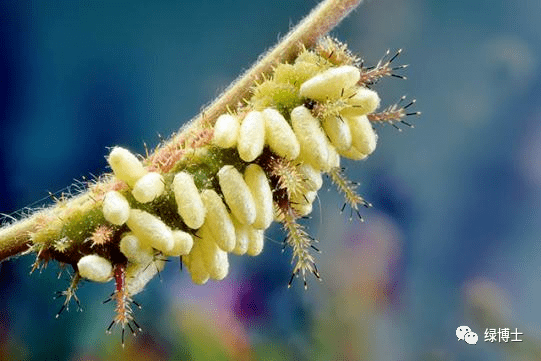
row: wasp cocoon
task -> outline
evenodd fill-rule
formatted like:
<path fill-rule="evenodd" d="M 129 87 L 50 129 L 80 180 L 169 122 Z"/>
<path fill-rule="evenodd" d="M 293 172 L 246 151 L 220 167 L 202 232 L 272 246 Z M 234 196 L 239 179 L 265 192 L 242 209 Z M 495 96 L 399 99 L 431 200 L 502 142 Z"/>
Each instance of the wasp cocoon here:
<path fill-rule="evenodd" d="M 256 164 L 251 164 L 246 167 L 244 176 L 245 181 L 253 196 L 256 208 L 256 217 L 252 227 L 259 229 L 265 229 L 269 227 L 273 219 L 273 196 L 270 184 L 262 168 Z"/>
<path fill-rule="evenodd" d="M 141 162 L 136 156 L 126 149 L 121 147 L 114 147 L 110 153 L 107 160 L 117 178 L 127 183 L 131 187 L 144 175 L 147 173 Z"/>
<path fill-rule="evenodd" d="M 130 209 L 130 215 L 126 223 L 135 236 L 138 237 L 142 244 L 147 245 L 165 253 L 167 253 L 174 247 L 174 241 L 171 229 L 156 216 L 141 210 L 135 209 Z"/>
<path fill-rule="evenodd" d="M 178 208 L 178 212 L 187 226 L 193 229 L 197 229 L 201 227 L 205 219 L 206 210 L 198 190 L 194 182 L 193 175 L 183 171 L 176 174 L 173 181 L 172 186 Z"/>
<path fill-rule="evenodd" d="M 264 246 L 264 231 L 262 230 L 256 229 L 252 227 L 249 227 L 248 232 L 248 239 L 249 241 L 247 250 L 247 254 L 251 256 L 255 256 L 259 255 L 262 251 Z"/>
<path fill-rule="evenodd" d="M 247 252 L 249 241 L 248 234 L 248 230 L 253 226 L 244 225 L 239 222 L 233 217 L 234 228 L 235 226 L 236 241 L 235 248 L 231 251 L 237 255 L 243 255 Z"/>
<path fill-rule="evenodd" d="M 347 98 L 346 100 L 349 106 L 341 111 L 342 114 L 348 116 L 357 116 L 369 114 L 375 111 L 379 107 L 380 103 L 380 99 L 378 94 L 373 90 L 363 87 L 359 87 L 353 96 Z"/>
<path fill-rule="evenodd" d="M 165 265 L 165 260 L 156 259 L 151 261 L 147 263 L 128 263 L 126 270 L 126 290 L 129 295 L 132 296 L 142 291 L 147 284 L 157 273 L 162 271 Z"/>
<path fill-rule="evenodd" d="M 204 264 L 210 278 L 216 280 L 222 280 L 228 275 L 229 265 L 227 253 L 220 248 L 215 241 L 212 234 L 208 228 L 204 225 L 198 232 L 200 239 L 198 240 Z"/>
<path fill-rule="evenodd" d="M 250 111 L 242 121 L 239 131 L 238 144 L 238 152 L 241 159 L 247 162 L 251 162 L 261 154 L 263 150 L 265 138 L 265 123 L 261 112 L 255 111 Z"/>
<path fill-rule="evenodd" d="M 316 170 L 310 165 L 306 163 L 304 163 L 297 167 L 299 171 L 304 177 L 304 181 L 305 187 L 308 191 L 316 191 L 321 188 L 323 183 L 323 179 L 320 172 Z"/>
<path fill-rule="evenodd" d="M 320 126 L 319 120 L 312 116 L 309 110 L 303 106 L 298 106 L 291 113 L 291 119 L 293 128 L 301 147 L 301 153 L 300 158 L 317 169 L 323 169 L 328 167 L 328 149 L 326 136 Z"/>
<path fill-rule="evenodd" d="M 226 202 L 234 216 L 243 224 L 253 224 L 256 218 L 256 207 L 252 193 L 241 174 L 236 168 L 231 165 L 226 165 L 221 168 L 217 174 L 221 190 L 224 196 Z"/>
<path fill-rule="evenodd" d="M 112 277 L 113 270 L 112 265 L 110 261 L 102 257 L 95 254 L 83 256 L 78 262 L 77 267 L 80 275 L 83 277 L 96 282 L 105 282 L 109 281 Z"/>
<path fill-rule="evenodd" d="M 221 198 L 214 190 L 206 189 L 200 194 L 204 205 L 207 210 L 207 215 L 204 224 L 207 224 L 216 242 L 222 250 L 228 252 L 232 251 L 235 246 L 235 229 L 231 218 Z"/>
<path fill-rule="evenodd" d="M 372 127 L 368 118 L 364 115 L 360 116 L 352 117 L 345 117 L 346 121 L 347 120 L 351 130 L 353 139 L 352 143 L 352 147 L 362 154 L 369 155 L 375 150 L 377 142 L 377 136 Z"/>
<path fill-rule="evenodd" d="M 130 208 L 129 203 L 123 195 L 116 191 L 109 191 L 104 197 L 102 209 L 105 219 L 109 222 L 115 225 L 120 225 L 124 224 L 127 220 L 129 216 Z"/>
<path fill-rule="evenodd" d="M 193 246 L 191 252 L 187 256 L 183 257 L 183 260 L 189 269 L 192 280 L 195 284 L 202 285 L 206 283 L 209 278 L 209 274 L 204 263 L 202 252 L 199 239 Z"/>
<path fill-rule="evenodd" d="M 331 68 L 311 78 L 302 84 L 300 88 L 300 96 L 306 98 L 322 101 L 330 99 L 332 100 L 340 98 L 344 90 L 354 86 L 360 79 L 360 70 L 353 66 L 341 66 L 339 67 Z"/>
<path fill-rule="evenodd" d="M 178 256 L 185 255 L 189 254 L 193 246 L 193 239 L 192 235 L 186 232 L 179 230 L 174 230 L 173 233 L 174 245 L 171 250 L 167 252 L 167 255 L 172 256 Z"/>
<path fill-rule="evenodd" d="M 137 201 L 141 203 L 147 203 L 152 201 L 158 197 L 164 192 L 165 188 L 165 183 L 163 177 L 159 174 L 155 172 L 149 172 L 138 180 L 133 187 L 132 194 Z"/>
<path fill-rule="evenodd" d="M 267 108 L 262 112 L 265 123 L 265 136 L 266 142 L 271 150 L 278 155 L 284 158 L 291 160 L 297 158 L 300 152 L 300 145 L 291 127 L 284 117 L 275 109 Z"/>
<path fill-rule="evenodd" d="M 350 148 L 352 143 L 352 136 L 347 122 L 339 116 L 331 116 L 325 117 L 322 121 L 322 125 L 325 132 L 329 138 L 332 145 L 338 150 L 346 150 Z"/>
<path fill-rule="evenodd" d="M 240 125 L 238 117 L 230 114 L 221 114 L 216 121 L 214 128 L 214 132 L 213 143 L 218 146 L 222 148 L 229 148 L 234 147 L 237 143 L 238 136 Z"/>
<path fill-rule="evenodd" d="M 129 261 L 133 263 L 148 263 L 152 261 L 154 257 L 153 250 L 150 246 L 141 243 L 139 239 L 132 233 L 128 233 L 121 238 L 119 246 L 120 250 Z"/>

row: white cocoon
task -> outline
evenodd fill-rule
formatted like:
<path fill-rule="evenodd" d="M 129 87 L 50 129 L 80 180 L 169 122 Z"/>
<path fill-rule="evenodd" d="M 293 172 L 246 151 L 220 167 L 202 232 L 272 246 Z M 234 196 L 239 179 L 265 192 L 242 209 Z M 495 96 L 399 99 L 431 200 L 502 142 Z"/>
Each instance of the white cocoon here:
<path fill-rule="evenodd" d="M 306 163 L 304 163 L 298 166 L 299 171 L 303 176 L 304 181 L 306 189 L 310 191 L 316 191 L 321 188 L 323 183 L 323 179 L 320 172 L 316 170 L 310 165 Z"/>
<path fill-rule="evenodd" d="M 360 79 L 360 70 L 353 66 L 341 66 L 339 67 L 331 68 L 311 78 L 303 83 L 300 88 L 300 96 L 320 101 L 324 101 L 328 99 L 334 100 L 340 98 L 343 93 L 343 90 L 354 86 Z"/>
<path fill-rule="evenodd" d="M 331 144 L 335 146 L 337 150 L 346 150 L 350 148 L 352 143 L 352 136 L 348 124 L 345 120 L 338 116 L 330 116 L 323 119 L 322 124 L 324 130 L 331 142 Z"/>
<path fill-rule="evenodd" d="M 193 239 L 192 235 L 186 232 L 179 230 L 174 230 L 173 233 L 174 245 L 171 250 L 167 252 L 167 255 L 172 256 L 178 256 L 185 255 L 189 254 L 193 246 Z"/>
<path fill-rule="evenodd" d="M 229 148 L 234 147 L 237 143 L 238 136 L 240 125 L 238 117 L 230 114 L 221 114 L 216 121 L 214 128 L 214 132 L 213 143 L 218 146 L 222 148 Z"/>
<path fill-rule="evenodd" d="M 231 218 L 221 198 L 214 190 L 206 189 L 200 194 L 204 205 L 207 210 L 207 215 L 204 224 L 208 226 L 213 237 L 221 249 L 227 252 L 232 251 L 235 246 L 235 229 Z"/>
<path fill-rule="evenodd" d="M 261 112 L 255 111 L 250 111 L 242 121 L 239 131 L 238 143 L 237 146 L 240 158 L 247 162 L 251 162 L 261 154 L 263 150 L 265 138 L 265 123 Z"/>
<path fill-rule="evenodd" d="M 244 175 L 244 179 L 253 196 L 256 208 L 256 217 L 252 227 L 259 229 L 265 229 L 269 227 L 273 219 L 273 196 L 270 184 L 263 169 L 258 164 L 251 164 L 246 167 Z"/>
<path fill-rule="evenodd" d="M 146 285 L 158 272 L 162 271 L 165 265 L 165 260 L 156 259 L 151 261 L 148 263 L 128 263 L 126 270 L 126 285 L 125 287 L 128 294 L 132 296 L 142 291 Z"/>
<path fill-rule="evenodd" d="M 192 248 L 191 252 L 187 256 L 183 257 L 183 260 L 189 269 L 192 280 L 195 284 L 202 285 L 206 283 L 209 278 L 209 274 L 204 263 L 202 251 L 199 239 Z"/>
<path fill-rule="evenodd" d="M 131 187 L 133 187 L 136 181 L 147 173 L 141 162 L 136 156 L 126 149 L 121 147 L 114 147 L 111 151 L 107 159 L 108 162 L 117 178 L 127 183 Z"/>
<path fill-rule="evenodd" d="M 256 218 L 256 207 L 252 193 L 249 188 L 240 172 L 236 168 L 231 165 L 225 165 L 218 172 L 218 178 L 221 190 L 224 196 L 225 200 L 234 216 L 243 224 L 253 224 Z"/>
<path fill-rule="evenodd" d="M 301 147 L 301 156 L 302 160 L 308 163 L 318 170 L 328 168 L 328 153 L 327 138 L 320 125 L 319 120 L 312 116 L 309 110 L 304 106 L 300 106 L 293 109 L 291 113 L 291 119 L 293 128 Z"/>
<path fill-rule="evenodd" d="M 130 209 L 130 215 L 126 223 L 135 236 L 139 239 L 142 244 L 150 246 L 167 254 L 174 246 L 174 241 L 171 229 L 156 216 L 141 210 L 135 209 Z"/>
<path fill-rule="evenodd" d="M 163 193 L 165 189 L 165 183 L 163 177 L 159 173 L 153 172 L 149 172 L 138 180 L 133 187 L 132 194 L 137 201 L 141 203 L 147 203 L 152 201 Z"/>
<path fill-rule="evenodd" d="M 201 227 L 205 219 L 206 210 L 198 190 L 194 182 L 193 175 L 183 171 L 175 175 L 172 186 L 178 208 L 178 212 L 187 226 L 193 229 L 197 229 Z"/>
<path fill-rule="evenodd" d="M 110 261 L 102 257 L 95 254 L 83 256 L 78 262 L 77 267 L 80 275 L 83 277 L 96 282 L 106 282 L 110 280 L 112 276 L 112 265 Z"/>
<path fill-rule="evenodd" d="M 275 109 L 267 108 L 262 112 L 265 123 L 265 136 L 266 142 L 271 150 L 278 155 L 284 158 L 291 160 L 297 158 L 300 152 L 300 145 L 291 127 L 284 117 Z"/>
<path fill-rule="evenodd" d="M 102 209 L 105 219 L 109 222 L 115 225 L 120 225 L 124 224 L 127 220 L 129 216 L 130 208 L 129 203 L 123 195 L 116 191 L 109 191 L 105 196 L 103 202 Z"/>
<path fill-rule="evenodd" d="M 341 113 L 348 116 L 357 116 L 364 115 L 372 113 L 379 107 L 380 103 L 380 99 L 377 93 L 373 90 L 363 87 L 359 87 L 353 96 L 346 99 L 347 104 L 351 107 L 344 108 Z"/>
<path fill-rule="evenodd" d="M 216 243 L 211 232 L 204 225 L 198 232 L 200 239 L 198 240 L 205 267 L 211 279 L 218 280 L 222 280 L 227 276 L 229 268 L 227 252 L 223 251 Z"/>
<path fill-rule="evenodd" d="M 264 246 L 264 230 L 261 230 L 250 227 L 248 230 L 248 237 L 249 241 L 247 250 L 247 254 L 251 256 L 255 256 L 259 255 L 262 251 Z"/>
<path fill-rule="evenodd" d="M 235 227 L 236 239 L 236 243 L 235 248 L 231 251 L 237 255 L 241 255 L 245 254 L 248 248 L 249 241 L 248 234 L 248 230 L 253 226 L 244 225 L 239 222 L 233 217 L 233 222 Z"/>
<path fill-rule="evenodd" d="M 120 250 L 129 261 L 133 263 L 149 263 L 154 259 L 153 250 L 150 246 L 141 243 L 137 237 L 131 232 L 123 236 L 120 242 L 119 246 Z"/>
<path fill-rule="evenodd" d="M 369 155 L 375 150 L 377 142 L 377 136 L 373 129 L 371 124 L 366 115 L 350 117 L 345 117 L 346 121 L 347 120 L 351 130 L 353 139 L 352 143 L 352 147 L 362 154 Z"/>

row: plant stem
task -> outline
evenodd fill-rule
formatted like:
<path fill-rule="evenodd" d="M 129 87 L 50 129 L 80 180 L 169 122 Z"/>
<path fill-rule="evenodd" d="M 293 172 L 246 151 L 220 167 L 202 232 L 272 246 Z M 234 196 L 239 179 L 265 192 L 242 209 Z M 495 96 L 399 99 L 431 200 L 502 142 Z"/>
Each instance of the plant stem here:
<path fill-rule="evenodd" d="M 278 63 L 293 60 L 302 45 L 308 48 L 312 47 L 320 37 L 326 34 L 363 1 L 361 0 L 326 0 L 321 3 L 305 18 L 283 38 L 280 42 L 246 72 L 227 88 L 225 92 L 210 105 L 188 123 L 173 137 L 165 144 L 156 150 L 152 156 L 155 160 L 160 158 L 160 153 L 165 151 L 173 145 L 178 143 L 189 133 L 195 129 L 200 128 L 203 121 L 213 124 L 219 115 L 227 112 L 228 108 L 235 109 L 244 98 L 248 97 L 252 87 L 256 81 L 262 79 L 263 74 L 268 74 L 272 71 L 272 67 Z M 38 219 L 45 211 L 49 216 L 60 217 L 68 209 L 87 202 L 90 196 L 88 191 L 67 201 L 43 211 L 38 212 L 31 216 L 0 229 L 0 261 L 19 254 L 27 250 L 30 245 L 30 233 L 36 229 Z"/>

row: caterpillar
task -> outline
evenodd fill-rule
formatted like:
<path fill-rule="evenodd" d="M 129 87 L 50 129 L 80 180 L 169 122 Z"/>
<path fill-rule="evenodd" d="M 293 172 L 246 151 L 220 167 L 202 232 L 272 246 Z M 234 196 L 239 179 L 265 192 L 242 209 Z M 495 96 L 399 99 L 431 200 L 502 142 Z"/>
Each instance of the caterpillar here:
<path fill-rule="evenodd" d="M 173 144 L 166 144 L 153 155 L 143 160 L 125 148 L 118 146 L 112 148 L 106 159 L 113 173 L 103 177 L 104 181 L 90 186 L 89 195 L 60 222 L 44 214 L 39 225 L 31 234 L 32 247 L 38 255 L 35 267 L 51 258 L 74 265 L 77 276 L 94 282 L 106 282 L 114 278 L 117 285 L 112 297 L 117 301 L 117 314 L 109 329 L 116 323 L 132 328 L 133 318 L 130 305 L 133 299 L 164 266 L 166 257 L 179 257 L 190 273 L 193 283 L 200 284 L 228 277 L 230 254 L 257 256 L 264 250 L 264 231 L 274 222 L 281 223 L 286 233 L 286 244 L 292 248 L 294 265 L 288 287 L 296 276 L 302 276 L 306 287 L 308 273 L 320 278 L 312 251 L 317 249 L 312 238 L 298 220 L 308 215 L 326 174 L 345 196 L 345 202 L 359 215 L 359 206 L 370 205 L 355 192 L 355 183 L 347 180 L 340 165 L 342 157 L 362 161 L 375 151 L 378 139 L 373 123 L 406 124 L 404 117 L 419 113 L 406 113 L 407 106 L 394 105 L 379 112 L 380 96 L 372 87 L 382 77 L 395 75 L 392 71 L 402 68 L 391 65 L 396 56 L 379 62 L 375 68 L 365 68 L 345 45 L 326 36 L 312 49 L 302 48 L 293 62 L 276 64 L 272 73 L 253 86 L 250 97 L 243 103 L 212 120 L 203 123 Z M 96 231 L 105 225 L 109 234 L 95 247 L 87 245 Z"/>

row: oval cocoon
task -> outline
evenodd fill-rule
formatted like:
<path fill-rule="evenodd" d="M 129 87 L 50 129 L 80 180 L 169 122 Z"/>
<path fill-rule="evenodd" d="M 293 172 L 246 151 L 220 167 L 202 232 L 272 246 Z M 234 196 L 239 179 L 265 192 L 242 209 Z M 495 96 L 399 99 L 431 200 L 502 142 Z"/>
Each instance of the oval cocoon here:
<path fill-rule="evenodd" d="M 284 117 L 276 109 L 267 108 L 262 112 L 265 120 L 265 136 L 266 142 L 271 150 L 278 155 L 284 158 L 292 160 L 298 157 L 300 150 L 300 145 L 291 127 Z"/>
<path fill-rule="evenodd" d="M 351 130 L 353 139 L 352 143 L 352 147 L 361 153 L 367 155 L 371 154 L 375 150 L 377 142 L 377 136 L 373 129 L 371 124 L 366 115 L 360 115 L 362 116 L 349 117 L 345 117 L 346 121 L 347 120 Z"/>
<path fill-rule="evenodd" d="M 359 87 L 353 96 L 347 98 L 346 101 L 349 107 L 343 109 L 341 112 L 343 115 L 352 116 L 357 116 L 364 115 L 372 113 L 379 107 L 380 103 L 380 99 L 378 93 L 373 90 L 363 87 Z"/>
<path fill-rule="evenodd" d="M 141 203 L 147 203 L 152 201 L 158 197 L 164 192 L 165 188 L 165 183 L 163 177 L 159 173 L 153 172 L 149 172 L 139 179 L 135 184 L 132 191 L 132 194 L 137 201 Z"/>
<path fill-rule="evenodd" d="M 225 200 L 234 216 L 243 224 L 253 224 L 256 218 L 256 206 L 251 192 L 242 175 L 236 168 L 231 165 L 225 165 L 218 172 L 218 178 L 221 190 L 224 196 Z"/>
<path fill-rule="evenodd" d="M 106 193 L 103 202 L 102 209 L 105 219 L 109 222 L 116 225 L 120 225 L 124 224 L 127 220 L 129 216 L 130 208 L 129 203 L 123 195 L 116 191 L 110 191 Z"/>
<path fill-rule="evenodd" d="M 119 246 L 120 250 L 129 261 L 133 263 L 149 263 L 154 259 L 153 250 L 150 246 L 141 244 L 138 238 L 132 233 L 128 233 L 122 237 Z"/>
<path fill-rule="evenodd" d="M 263 169 L 258 164 L 251 164 L 246 167 L 244 176 L 245 181 L 253 196 L 256 208 L 256 217 L 252 227 L 259 229 L 265 229 L 269 227 L 273 219 L 273 196 L 270 184 Z"/>
<path fill-rule="evenodd" d="M 173 233 L 174 245 L 172 249 L 168 251 L 167 255 L 172 256 L 178 256 L 185 255 L 189 254 L 193 246 L 193 239 L 192 235 L 186 232 L 179 230 L 174 230 Z"/>
<path fill-rule="evenodd" d="M 96 282 L 105 282 L 109 281 L 112 277 L 113 270 L 112 265 L 110 261 L 100 256 L 94 254 L 84 256 L 78 261 L 77 266 L 80 275 L 83 277 Z"/>
<path fill-rule="evenodd" d="M 331 144 L 336 147 L 337 150 L 346 150 L 350 148 L 352 143 L 352 136 L 348 124 L 345 120 L 338 116 L 330 116 L 323 119 L 322 124 L 324 130 L 330 140 Z"/>
<path fill-rule="evenodd" d="M 120 147 L 114 147 L 111 151 L 107 159 L 108 162 L 117 178 L 127 183 L 131 187 L 133 187 L 136 181 L 146 174 L 146 170 L 144 169 L 143 165 L 139 159 L 127 149 Z"/>
<path fill-rule="evenodd" d="M 328 164 L 328 149 L 326 136 L 320 126 L 319 120 L 312 116 L 309 110 L 304 106 L 300 106 L 293 109 L 291 113 L 291 119 L 293 128 L 301 147 L 301 158 L 318 170 L 326 168 Z"/>
<path fill-rule="evenodd" d="M 331 68 L 311 78 L 302 84 L 300 88 L 300 96 L 320 101 L 324 101 L 328 99 L 334 100 L 340 98 L 344 90 L 353 86 L 360 80 L 360 71 L 357 67 L 351 66 L 341 66 L 339 67 Z"/>
<path fill-rule="evenodd" d="M 221 198 L 214 190 L 206 189 L 201 193 L 201 197 L 207 211 L 207 215 L 204 224 L 207 225 L 215 241 L 223 251 L 229 252 L 233 250 L 235 246 L 235 229 L 230 216 Z"/>
<path fill-rule="evenodd" d="M 156 216 L 141 210 L 135 209 L 130 209 L 130 215 L 126 223 L 135 236 L 139 239 L 142 244 L 152 247 L 166 253 L 172 249 L 174 245 L 173 235 L 171 229 Z"/>
<path fill-rule="evenodd" d="M 310 191 L 316 191 L 321 188 L 323 183 L 323 179 L 320 172 L 316 170 L 310 165 L 306 163 L 304 163 L 298 166 L 299 171 L 303 176 L 306 189 Z"/>
<path fill-rule="evenodd" d="M 179 214 L 187 226 L 193 229 L 197 229 L 201 227 L 205 219 L 206 210 L 198 190 L 194 182 L 193 175 L 183 171 L 175 175 L 172 186 L 174 192 Z"/>
<path fill-rule="evenodd" d="M 209 273 L 206 268 L 204 262 L 199 239 L 194 245 L 189 255 L 183 257 L 183 260 L 189 269 L 192 280 L 195 284 L 202 285 L 208 281 L 209 277 Z"/>
<path fill-rule="evenodd" d="M 250 162 L 257 158 L 262 153 L 265 139 L 265 124 L 261 112 L 255 111 L 250 111 L 242 121 L 239 131 L 238 143 L 237 146 L 240 158 L 246 162 Z"/>
<path fill-rule="evenodd" d="M 248 245 L 247 254 L 251 256 L 255 256 L 259 255 L 262 251 L 264 246 L 264 231 L 260 230 L 250 227 L 248 230 L 248 237 L 249 241 Z"/>
<path fill-rule="evenodd" d="M 213 143 L 218 146 L 224 148 L 229 148 L 234 147 L 237 143 L 238 136 L 240 125 L 238 117 L 230 114 L 222 114 L 217 120 L 214 127 L 214 132 Z"/>
<path fill-rule="evenodd" d="M 148 263 L 128 263 L 126 270 L 126 289 L 127 293 L 131 296 L 136 294 L 142 291 L 146 285 L 158 272 L 162 271 L 165 265 L 165 260 L 156 259 L 151 261 Z"/>
<path fill-rule="evenodd" d="M 229 265 L 227 252 L 223 251 L 216 243 L 207 227 L 203 226 L 198 232 L 200 238 L 198 242 L 200 247 L 202 256 L 205 266 L 210 278 L 216 280 L 222 280 L 228 275 Z"/>

